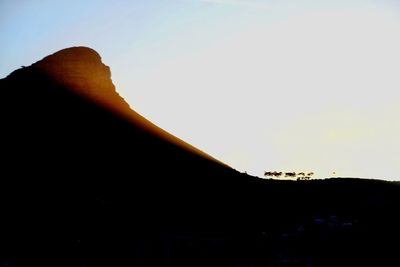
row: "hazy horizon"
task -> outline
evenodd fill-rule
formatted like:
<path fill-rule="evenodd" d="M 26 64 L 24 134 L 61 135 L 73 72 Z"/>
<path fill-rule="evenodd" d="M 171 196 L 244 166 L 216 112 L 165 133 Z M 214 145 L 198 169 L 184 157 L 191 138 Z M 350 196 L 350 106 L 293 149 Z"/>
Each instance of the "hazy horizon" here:
<path fill-rule="evenodd" d="M 0 79 L 24 65 L 29 65 L 63 48 L 74 46 L 88 46 L 99 52 L 105 64 L 111 67 L 113 81 L 118 91 L 135 110 L 162 128 L 238 170 L 262 177 L 264 171 L 278 171 L 315 172 L 314 178 L 333 177 L 355 177 L 400 180 L 400 156 L 399 94 L 400 80 L 397 76 L 400 59 L 400 5 L 394 1 L 317 1 L 205 0 L 93 1 L 16 1 L 6 0 L 0 2 Z"/>

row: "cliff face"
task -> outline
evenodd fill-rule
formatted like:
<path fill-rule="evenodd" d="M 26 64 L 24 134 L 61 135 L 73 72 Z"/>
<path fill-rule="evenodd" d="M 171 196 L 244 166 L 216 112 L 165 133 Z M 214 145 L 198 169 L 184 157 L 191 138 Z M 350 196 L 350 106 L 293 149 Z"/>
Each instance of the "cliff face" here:
<path fill-rule="evenodd" d="M 133 113 L 128 104 L 116 91 L 115 87 L 111 79 L 111 72 L 109 67 L 103 64 L 100 56 L 96 51 L 86 47 L 76 47 L 64 49 L 46 57 L 38 62 L 33 64 L 31 67 L 36 69 L 45 74 L 55 82 L 92 101 L 122 115 L 128 116 Z"/>

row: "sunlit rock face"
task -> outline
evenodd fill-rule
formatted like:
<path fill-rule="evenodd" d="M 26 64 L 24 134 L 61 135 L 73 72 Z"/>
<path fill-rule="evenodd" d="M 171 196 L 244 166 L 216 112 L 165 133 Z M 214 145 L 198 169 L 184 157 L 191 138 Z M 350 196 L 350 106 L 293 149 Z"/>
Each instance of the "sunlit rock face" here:
<path fill-rule="evenodd" d="M 114 85 L 111 79 L 111 72 L 109 67 L 103 64 L 100 56 L 95 50 L 85 47 L 74 47 L 65 49 L 55 53 L 32 65 L 32 67 L 37 68 L 44 72 L 53 80 L 81 95 L 107 108 L 126 116 L 132 115 L 132 111 L 129 106 L 121 96 L 117 93 Z"/>

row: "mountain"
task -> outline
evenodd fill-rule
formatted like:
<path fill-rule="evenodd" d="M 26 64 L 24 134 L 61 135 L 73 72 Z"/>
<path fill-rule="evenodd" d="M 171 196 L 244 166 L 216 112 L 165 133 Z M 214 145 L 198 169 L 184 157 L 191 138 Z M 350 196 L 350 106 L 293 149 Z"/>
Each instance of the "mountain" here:
<path fill-rule="evenodd" d="M 71 177 L 78 174 L 90 177 L 96 174 L 111 174 L 116 177 L 123 173 L 130 175 L 133 181 L 136 174 L 144 174 L 155 178 L 160 182 L 167 181 L 166 175 L 173 173 L 176 179 L 184 179 L 188 172 L 193 176 L 207 177 L 233 175 L 235 171 L 203 152 L 168 133 L 153 124 L 131 109 L 121 96 L 117 93 L 111 79 L 110 69 L 102 63 L 99 54 L 90 48 L 74 47 L 57 52 L 30 66 L 17 70 L 1 81 L 3 103 L 1 111 L 4 128 L 2 134 L 3 140 L 7 140 L 2 152 L 8 162 L 5 164 L 15 172 L 27 170 L 13 165 L 23 163 L 29 166 L 31 173 L 37 173 L 44 177 L 50 177 L 62 170 L 62 174 L 70 173 Z"/>
<path fill-rule="evenodd" d="M 398 209 L 400 202 L 400 184 L 391 182 L 356 179 L 334 179 L 296 182 L 290 181 L 263 180 L 240 173 L 156 126 L 131 109 L 116 91 L 111 79 L 111 70 L 102 63 L 99 54 L 90 48 L 75 47 L 62 50 L 31 65 L 17 70 L 0 80 L 1 162 L 0 203 L 0 266 L 284 266 L 355 266 L 373 263 L 379 266 L 392 266 L 396 258 L 396 246 L 389 245 L 400 237 Z"/>
<path fill-rule="evenodd" d="M 32 240 L 52 240 L 54 247 L 64 247 L 64 241 L 73 239 L 76 232 L 82 232 L 80 239 L 92 244 L 97 242 L 96 232 L 108 225 L 115 226 L 109 235 L 118 230 L 119 224 L 130 224 L 133 232 L 141 231 L 153 224 L 160 226 L 198 224 L 202 218 L 203 208 L 216 215 L 225 201 L 218 201 L 221 191 L 230 191 L 226 186 L 229 180 L 232 186 L 238 181 L 237 172 L 197 149 L 159 128 L 132 110 L 122 97 L 118 95 L 112 82 L 110 69 L 103 64 L 97 52 L 86 47 L 74 47 L 62 50 L 31 65 L 15 71 L 0 81 L 1 102 L 0 117 L 2 124 L 1 138 L 2 178 L 3 193 L 0 197 L 0 204 L 4 214 L 9 214 L 9 219 L 4 224 L 3 251 L 29 251 L 29 247 L 49 249 L 45 241 L 36 243 Z M 53 231 L 66 236 L 55 237 L 49 233 Z M 65 228 L 66 232 L 55 231 L 55 226 Z M 27 248 L 23 250 L 20 246 L 26 243 Z M 186 204 L 192 208 L 187 211 Z"/>

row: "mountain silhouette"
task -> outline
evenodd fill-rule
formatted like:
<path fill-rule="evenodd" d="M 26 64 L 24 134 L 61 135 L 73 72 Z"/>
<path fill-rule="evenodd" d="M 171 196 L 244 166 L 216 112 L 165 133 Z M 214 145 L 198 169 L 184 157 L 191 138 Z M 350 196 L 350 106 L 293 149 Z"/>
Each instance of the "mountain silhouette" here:
<path fill-rule="evenodd" d="M 54 241 L 54 248 L 73 238 L 67 234 L 82 233 L 80 240 L 87 240 L 91 244 L 99 242 L 95 232 L 108 225 L 114 225 L 113 230 L 104 234 L 113 235 L 121 226 L 113 223 L 129 224 L 132 231 L 140 232 L 154 224 L 156 229 L 169 225 L 197 225 L 205 213 L 217 215 L 223 211 L 224 200 L 220 200 L 221 191 L 231 191 L 226 186 L 229 180 L 232 187 L 238 179 L 238 172 L 161 129 L 133 111 L 116 91 L 111 79 L 110 69 L 102 63 L 99 54 L 90 48 L 75 47 L 62 50 L 31 65 L 15 71 L 0 81 L 2 130 L 1 134 L 2 178 L 4 192 L 0 197 L 4 214 L 9 214 L 10 218 L 1 229 L 9 229 L 3 236 L 4 251 L 29 251 L 33 247 L 50 249 L 45 243 Z M 55 238 L 50 229 L 69 225 L 65 232 L 55 231 L 65 236 Z M 36 243 L 32 240 L 48 240 Z M 109 236 L 107 240 L 115 240 Z M 22 249 L 24 243 L 27 247 Z"/>
<path fill-rule="evenodd" d="M 176 178 L 181 173 L 195 172 L 199 173 L 212 172 L 235 173 L 232 169 L 203 152 L 159 128 L 131 109 L 121 96 L 117 93 L 111 79 L 110 69 L 102 63 L 98 53 L 87 47 L 74 47 L 59 51 L 28 67 L 17 70 L 1 82 L 3 98 L 2 115 L 5 127 L 3 134 L 5 140 L 16 140 L 3 152 L 12 155 L 23 151 L 18 157 L 22 157 L 31 151 L 35 156 L 25 163 L 31 165 L 32 170 L 40 169 L 43 174 L 51 170 L 49 166 L 57 166 L 67 173 L 78 165 L 87 171 L 112 173 L 122 170 L 131 173 L 147 173 L 159 179 L 171 170 Z M 43 158 L 43 164 L 38 163 L 38 156 Z M 36 155 L 39 151 L 47 151 L 42 155 Z"/>
<path fill-rule="evenodd" d="M 98 53 L 87 47 L 74 47 L 62 50 L 31 65 L 17 70 L 0 81 L 1 104 L 0 109 L 1 128 L 0 241 L 0 266 L 284 266 L 355 266 L 373 263 L 379 266 L 388 266 L 396 260 L 396 246 L 389 245 L 400 237 L 399 230 L 398 208 L 400 203 L 399 184 L 382 181 L 355 179 L 335 179 L 297 182 L 289 181 L 263 180 L 240 173 L 158 127 L 134 111 L 116 91 L 111 79 L 111 70 L 102 62 Z"/>

